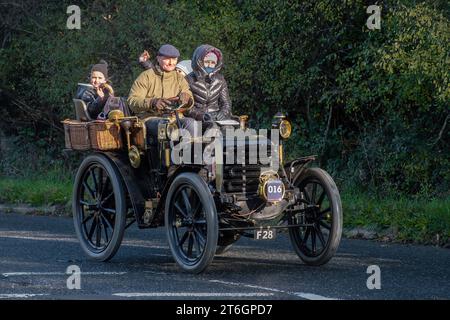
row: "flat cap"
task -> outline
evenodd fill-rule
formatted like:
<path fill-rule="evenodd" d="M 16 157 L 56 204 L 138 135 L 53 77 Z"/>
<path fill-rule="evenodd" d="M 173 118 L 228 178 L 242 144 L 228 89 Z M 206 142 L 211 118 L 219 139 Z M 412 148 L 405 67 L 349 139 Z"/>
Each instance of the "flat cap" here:
<path fill-rule="evenodd" d="M 161 46 L 158 52 L 158 56 L 163 56 L 173 58 L 177 58 L 181 55 L 180 54 L 177 48 L 176 49 L 173 45 L 167 44 L 165 44 Z"/>

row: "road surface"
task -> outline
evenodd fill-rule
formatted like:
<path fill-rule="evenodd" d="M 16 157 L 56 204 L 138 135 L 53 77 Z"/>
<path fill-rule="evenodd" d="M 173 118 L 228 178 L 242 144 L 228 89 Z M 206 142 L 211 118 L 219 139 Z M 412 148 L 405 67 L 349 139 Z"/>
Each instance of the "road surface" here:
<path fill-rule="evenodd" d="M 220 256 L 216 256 L 211 265 L 204 273 L 197 275 L 188 274 L 179 269 L 172 258 L 163 228 L 143 230 L 133 226 L 126 230 L 124 241 L 116 256 L 108 263 L 90 261 L 84 256 L 75 235 L 72 219 L 65 217 L 24 215 L 0 212 L 0 299 L 153 299 L 186 300 L 207 299 L 230 300 L 357 299 L 450 299 L 450 250 L 436 247 L 381 243 L 372 241 L 343 239 L 336 255 L 326 266 L 310 267 L 303 264 L 292 249 L 287 234 L 280 234 L 276 240 L 271 241 L 239 240 L 231 250 Z M 81 275 L 78 282 L 66 272 L 68 268 L 79 268 Z M 379 284 L 379 289 L 372 287 Z"/>

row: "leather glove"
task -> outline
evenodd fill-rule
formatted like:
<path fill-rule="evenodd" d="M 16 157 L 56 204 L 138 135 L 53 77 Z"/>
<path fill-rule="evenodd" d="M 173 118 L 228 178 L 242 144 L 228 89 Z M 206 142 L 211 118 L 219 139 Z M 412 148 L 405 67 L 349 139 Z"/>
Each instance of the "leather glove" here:
<path fill-rule="evenodd" d="M 152 99 L 152 104 L 151 102 L 152 107 L 157 108 L 155 109 L 159 111 L 163 111 L 166 109 L 170 106 L 172 102 L 170 100 L 162 98 L 156 98 Z"/>
<path fill-rule="evenodd" d="M 179 95 L 179 97 L 180 101 L 179 99 L 180 104 L 187 106 L 190 105 L 191 100 L 191 96 L 187 93 L 185 92 L 181 92 Z"/>
<path fill-rule="evenodd" d="M 212 118 L 210 114 L 208 113 L 204 113 L 203 116 L 202 121 L 205 122 L 211 122 L 212 120 Z"/>

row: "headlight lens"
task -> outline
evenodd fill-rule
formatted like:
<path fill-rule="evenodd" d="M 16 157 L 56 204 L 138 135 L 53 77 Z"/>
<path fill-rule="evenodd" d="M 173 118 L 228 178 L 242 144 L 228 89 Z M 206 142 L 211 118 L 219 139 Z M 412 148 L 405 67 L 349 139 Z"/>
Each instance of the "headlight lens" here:
<path fill-rule="evenodd" d="M 167 137 L 169 140 L 178 141 L 179 137 L 179 132 L 178 127 L 176 123 L 170 123 L 168 124 L 167 125 Z"/>
<path fill-rule="evenodd" d="M 283 119 L 280 123 L 279 125 L 280 135 L 283 139 L 285 139 L 289 138 L 292 132 L 292 128 L 291 123 L 287 120 Z"/>

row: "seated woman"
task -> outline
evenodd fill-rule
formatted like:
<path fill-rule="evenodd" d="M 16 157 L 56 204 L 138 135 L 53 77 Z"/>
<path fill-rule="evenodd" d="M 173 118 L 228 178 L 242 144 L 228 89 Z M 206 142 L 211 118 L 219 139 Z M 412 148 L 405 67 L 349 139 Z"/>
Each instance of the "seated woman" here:
<path fill-rule="evenodd" d="M 77 88 L 76 98 L 82 100 L 86 103 L 89 115 L 92 119 L 96 119 L 102 111 L 109 96 L 113 96 L 114 92 L 111 86 L 107 83 L 108 79 L 108 67 L 107 63 L 103 59 L 97 64 L 93 65 L 91 69 L 90 76 L 90 85 L 79 85 L 78 90 Z"/>
<path fill-rule="evenodd" d="M 193 52 L 192 63 L 193 72 L 187 75 L 186 79 L 193 94 L 194 98 L 194 105 L 191 109 L 188 115 L 197 120 L 209 121 L 224 120 L 233 118 L 231 111 L 231 102 L 226 81 L 224 77 L 220 72 L 223 65 L 223 56 L 220 50 L 208 44 L 205 44 L 200 46 Z"/>

